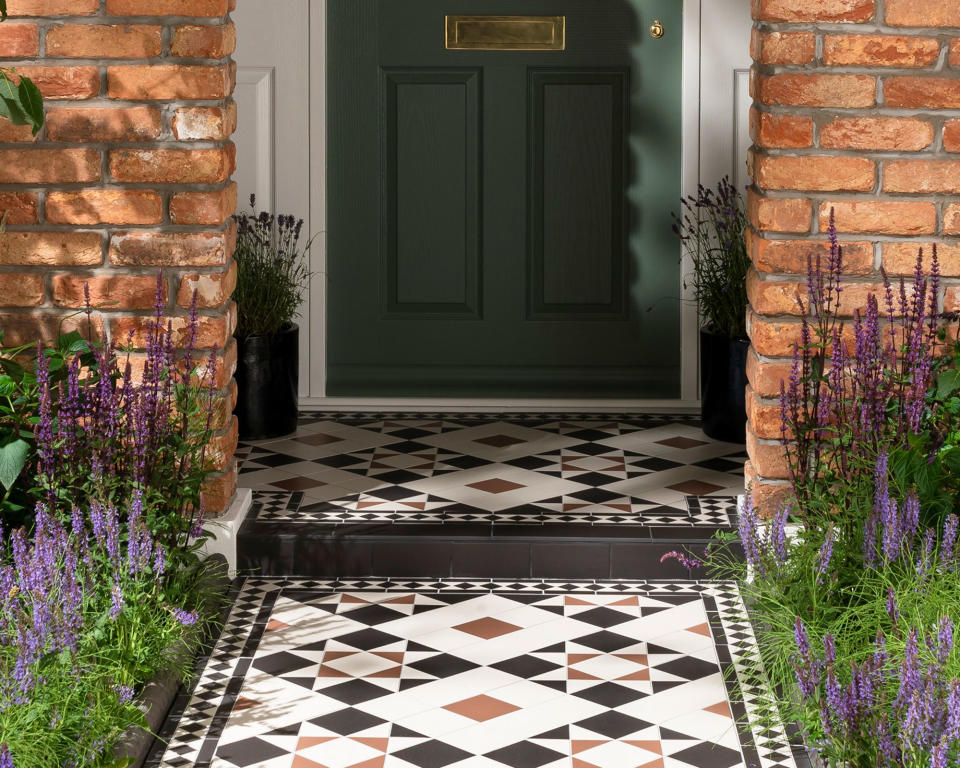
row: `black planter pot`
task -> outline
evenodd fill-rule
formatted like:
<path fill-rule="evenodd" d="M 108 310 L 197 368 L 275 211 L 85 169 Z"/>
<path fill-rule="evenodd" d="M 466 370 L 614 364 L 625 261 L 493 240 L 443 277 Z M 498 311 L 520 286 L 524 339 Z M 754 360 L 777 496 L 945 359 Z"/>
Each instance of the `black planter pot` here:
<path fill-rule="evenodd" d="M 707 329 L 701 329 L 700 335 L 701 419 L 704 433 L 710 438 L 739 444 L 745 443 L 746 431 L 745 389 L 747 385 L 746 366 L 749 341 L 730 338 L 721 334 L 714 333 Z"/>
<path fill-rule="evenodd" d="M 235 376 L 238 384 L 238 399 L 236 409 L 240 440 L 259 440 L 283 436 L 293 432 L 297 429 L 298 412 L 299 329 L 295 323 L 272 337 L 256 336 L 238 341 L 238 362 Z"/>

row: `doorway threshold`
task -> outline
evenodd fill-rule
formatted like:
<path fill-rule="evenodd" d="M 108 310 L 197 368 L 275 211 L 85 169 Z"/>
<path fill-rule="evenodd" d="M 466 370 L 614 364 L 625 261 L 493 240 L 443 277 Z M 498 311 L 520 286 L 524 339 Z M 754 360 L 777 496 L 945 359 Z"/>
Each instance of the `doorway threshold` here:
<path fill-rule="evenodd" d="M 532 399 L 485 398 L 468 399 L 452 398 L 358 398 L 336 397 L 301 397 L 300 409 L 307 412 L 320 411 L 341 411 L 364 412 L 368 411 L 441 412 L 453 413 L 466 412 L 488 412 L 492 413 L 523 412 L 555 413 L 560 412 L 608 413 L 670 413 L 683 414 L 699 412 L 700 405 L 698 401 L 678 400 L 602 399 L 556 399 L 552 398 Z"/>

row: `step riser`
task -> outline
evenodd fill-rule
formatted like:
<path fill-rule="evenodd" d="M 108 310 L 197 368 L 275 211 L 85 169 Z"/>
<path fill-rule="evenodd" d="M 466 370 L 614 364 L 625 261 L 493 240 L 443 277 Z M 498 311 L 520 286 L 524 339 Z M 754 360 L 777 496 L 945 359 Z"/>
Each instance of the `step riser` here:
<path fill-rule="evenodd" d="M 241 534 L 239 542 L 239 569 L 243 572 L 266 576 L 291 576 L 319 578 L 370 576 L 444 578 L 652 579 L 676 579 L 705 578 L 702 572 L 692 573 L 673 560 L 660 563 L 661 556 L 674 549 L 701 553 L 708 540 L 626 542 L 620 541 L 506 541 L 502 539 L 484 538 L 464 541 L 391 536 L 387 539 L 317 537 L 289 535 L 258 536 Z"/>

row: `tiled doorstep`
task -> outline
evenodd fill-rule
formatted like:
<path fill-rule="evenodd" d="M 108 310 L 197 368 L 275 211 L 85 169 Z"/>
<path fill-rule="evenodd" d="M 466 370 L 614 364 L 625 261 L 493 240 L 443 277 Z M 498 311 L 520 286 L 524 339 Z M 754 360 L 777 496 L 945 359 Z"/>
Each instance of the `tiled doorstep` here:
<path fill-rule="evenodd" d="M 150 768 L 257 766 L 265 768 L 374 768 L 505 768 L 616 768 L 636 766 L 671 768 L 795 768 L 782 728 L 765 729 L 761 735 L 742 725 L 764 690 L 752 633 L 734 586 L 681 582 L 337 580 L 325 581 L 248 579 L 240 590 L 230 618 L 192 696 L 183 696 L 163 735 L 170 745 L 158 744 Z"/>

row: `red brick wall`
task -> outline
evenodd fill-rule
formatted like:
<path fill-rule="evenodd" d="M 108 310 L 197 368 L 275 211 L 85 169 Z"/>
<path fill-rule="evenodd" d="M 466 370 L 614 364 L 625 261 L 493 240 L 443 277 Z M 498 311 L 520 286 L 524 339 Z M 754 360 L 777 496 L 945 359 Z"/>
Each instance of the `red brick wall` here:
<path fill-rule="evenodd" d="M 231 263 L 236 233 L 228 221 L 236 206 L 236 186 L 230 181 L 235 166 L 235 149 L 229 138 L 236 126 L 236 107 L 231 98 L 236 72 L 230 59 L 236 33 L 228 15 L 236 0 L 8 0 L 9 20 L 0 25 L 0 62 L 34 79 L 46 98 L 47 122 L 39 137 L 0 119 L 0 212 L 6 211 L 7 230 L 0 240 L 0 324 L 7 344 L 16 344 L 54 333 L 58 323 L 83 305 L 83 282 L 89 283 L 93 302 L 110 304 L 98 313 L 106 330 L 117 340 L 142 327 L 152 308 L 158 269 L 163 274 L 168 314 L 184 316 L 194 287 L 199 290 L 202 345 L 220 349 L 223 397 L 216 451 L 221 472 L 208 489 L 207 504 L 212 513 L 225 508 L 234 494 L 236 426 L 232 413 L 235 309 L 229 301 L 236 275 Z"/>
<path fill-rule="evenodd" d="M 749 193 L 750 244 L 755 269 L 749 278 L 751 354 L 749 365 L 748 481 L 754 481 L 755 496 L 765 501 L 782 494 L 787 471 L 775 438 L 779 438 L 778 391 L 797 331 L 795 294 L 802 289 L 807 254 L 823 248 L 830 209 L 834 207 L 849 276 L 844 307 L 850 313 L 878 283 L 881 264 L 891 274 L 911 273 L 919 247 L 938 243 L 945 284 L 945 302 L 954 310 L 960 298 L 960 84 L 960 0 L 753 0 L 753 111 L 751 117 L 754 146 L 749 162 L 753 185 Z"/>

